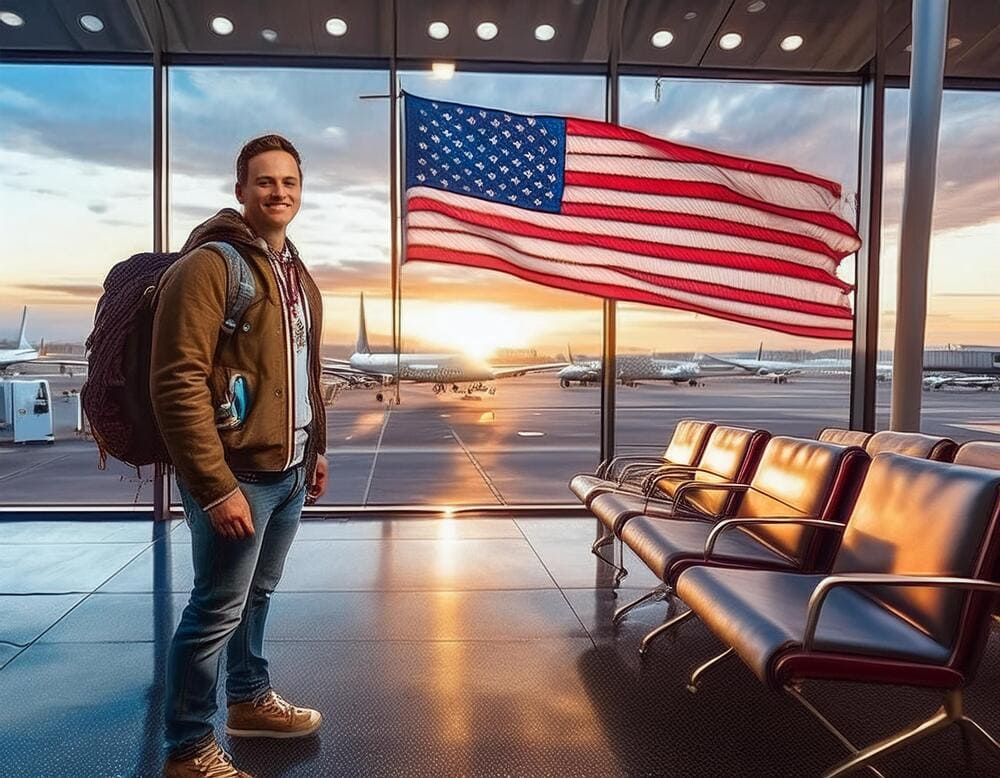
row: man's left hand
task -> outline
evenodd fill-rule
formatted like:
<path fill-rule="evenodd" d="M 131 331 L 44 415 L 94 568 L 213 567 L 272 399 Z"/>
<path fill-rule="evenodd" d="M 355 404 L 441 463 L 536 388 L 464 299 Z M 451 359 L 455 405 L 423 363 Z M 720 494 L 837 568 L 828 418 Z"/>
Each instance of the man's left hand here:
<path fill-rule="evenodd" d="M 319 456 L 317 462 L 314 480 L 310 485 L 308 491 L 309 498 L 313 501 L 317 500 L 323 496 L 327 488 L 328 472 L 328 462 L 325 456 Z"/>

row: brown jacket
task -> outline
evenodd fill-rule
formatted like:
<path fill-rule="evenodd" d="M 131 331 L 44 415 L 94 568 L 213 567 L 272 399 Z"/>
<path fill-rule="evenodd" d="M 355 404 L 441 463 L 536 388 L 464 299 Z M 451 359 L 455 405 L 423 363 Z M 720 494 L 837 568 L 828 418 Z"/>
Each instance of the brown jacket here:
<path fill-rule="evenodd" d="M 199 504 L 207 509 L 227 498 L 239 487 L 232 471 L 283 471 L 293 455 L 294 395 L 289 377 L 292 373 L 289 333 L 285 332 L 278 287 L 261 242 L 237 212 L 226 208 L 194 230 L 182 250 L 183 256 L 166 271 L 157 288 L 151 352 L 150 392 L 156 420 L 177 473 Z M 312 323 L 308 335 L 310 375 L 309 395 L 313 417 L 304 461 L 308 484 L 314 479 L 317 457 L 326 451 L 325 409 L 320 388 L 321 369 L 319 351 L 322 328 L 322 296 L 292 247 Z M 196 248 L 212 240 L 230 243 L 242 254 L 254 272 L 256 293 L 235 333 L 228 337 L 220 328 L 224 317 L 227 275 L 225 260 L 212 250 Z M 248 385 L 251 405 L 244 424 L 236 429 L 216 429 L 215 409 L 225 401 L 231 376 L 242 373 Z"/>

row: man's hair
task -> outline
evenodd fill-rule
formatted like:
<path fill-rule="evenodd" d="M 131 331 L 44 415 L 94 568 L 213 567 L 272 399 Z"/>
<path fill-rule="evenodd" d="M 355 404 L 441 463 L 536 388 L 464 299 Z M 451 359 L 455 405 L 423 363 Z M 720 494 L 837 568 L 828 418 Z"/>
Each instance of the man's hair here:
<path fill-rule="evenodd" d="M 240 151 L 236 163 L 236 169 L 237 183 L 244 187 L 247 183 L 248 175 L 249 161 L 254 157 L 265 152 L 275 150 L 285 151 L 291 155 L 297 164 L 300 180 L 302 179 L 301 158 L 293 144 L 285 138 L 276 134 L 268 134 L 253 139 L 247 142 Z"/>

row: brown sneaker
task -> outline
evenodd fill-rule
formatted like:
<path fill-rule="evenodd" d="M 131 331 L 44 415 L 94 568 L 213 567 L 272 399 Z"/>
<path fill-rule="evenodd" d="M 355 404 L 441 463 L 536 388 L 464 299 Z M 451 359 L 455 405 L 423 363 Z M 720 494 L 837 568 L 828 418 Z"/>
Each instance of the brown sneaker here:
<path fill-rule="evenodd" d="M 253 701 L 233 704 L 228 707 L 228 717 L 225 730 L 228 735 L 235 737 L 293 738 L 307 736 L 318 730 L 323 719 L 319 711 L 293 706 L 272 690 Z"/>
<path fill-rule="evenodd" d="M 231 756 L 226 752 L 213 740 L 201 750 L 189 757 L 181 760 L 168 758 L 164 766 L 163 778 L 254 778 L 251 774 L 237 769 L 233 764 Z"/>

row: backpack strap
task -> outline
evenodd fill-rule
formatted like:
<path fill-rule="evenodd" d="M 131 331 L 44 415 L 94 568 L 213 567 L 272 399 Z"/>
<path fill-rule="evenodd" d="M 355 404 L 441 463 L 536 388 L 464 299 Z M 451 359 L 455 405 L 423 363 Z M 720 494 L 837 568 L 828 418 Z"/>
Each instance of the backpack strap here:
<path fill-rule="evenodd" d="M 233 246 L 225 242 L 211 242 L 202 245 L 201 248 L 207 248 L 216 252 L 225 260 L 227 267 L 227 289 L 225 319 L 221 326 L 222 331 L 231 336 L 255 296 L 255 282 L 252 271 L 245 259 Z"/>

